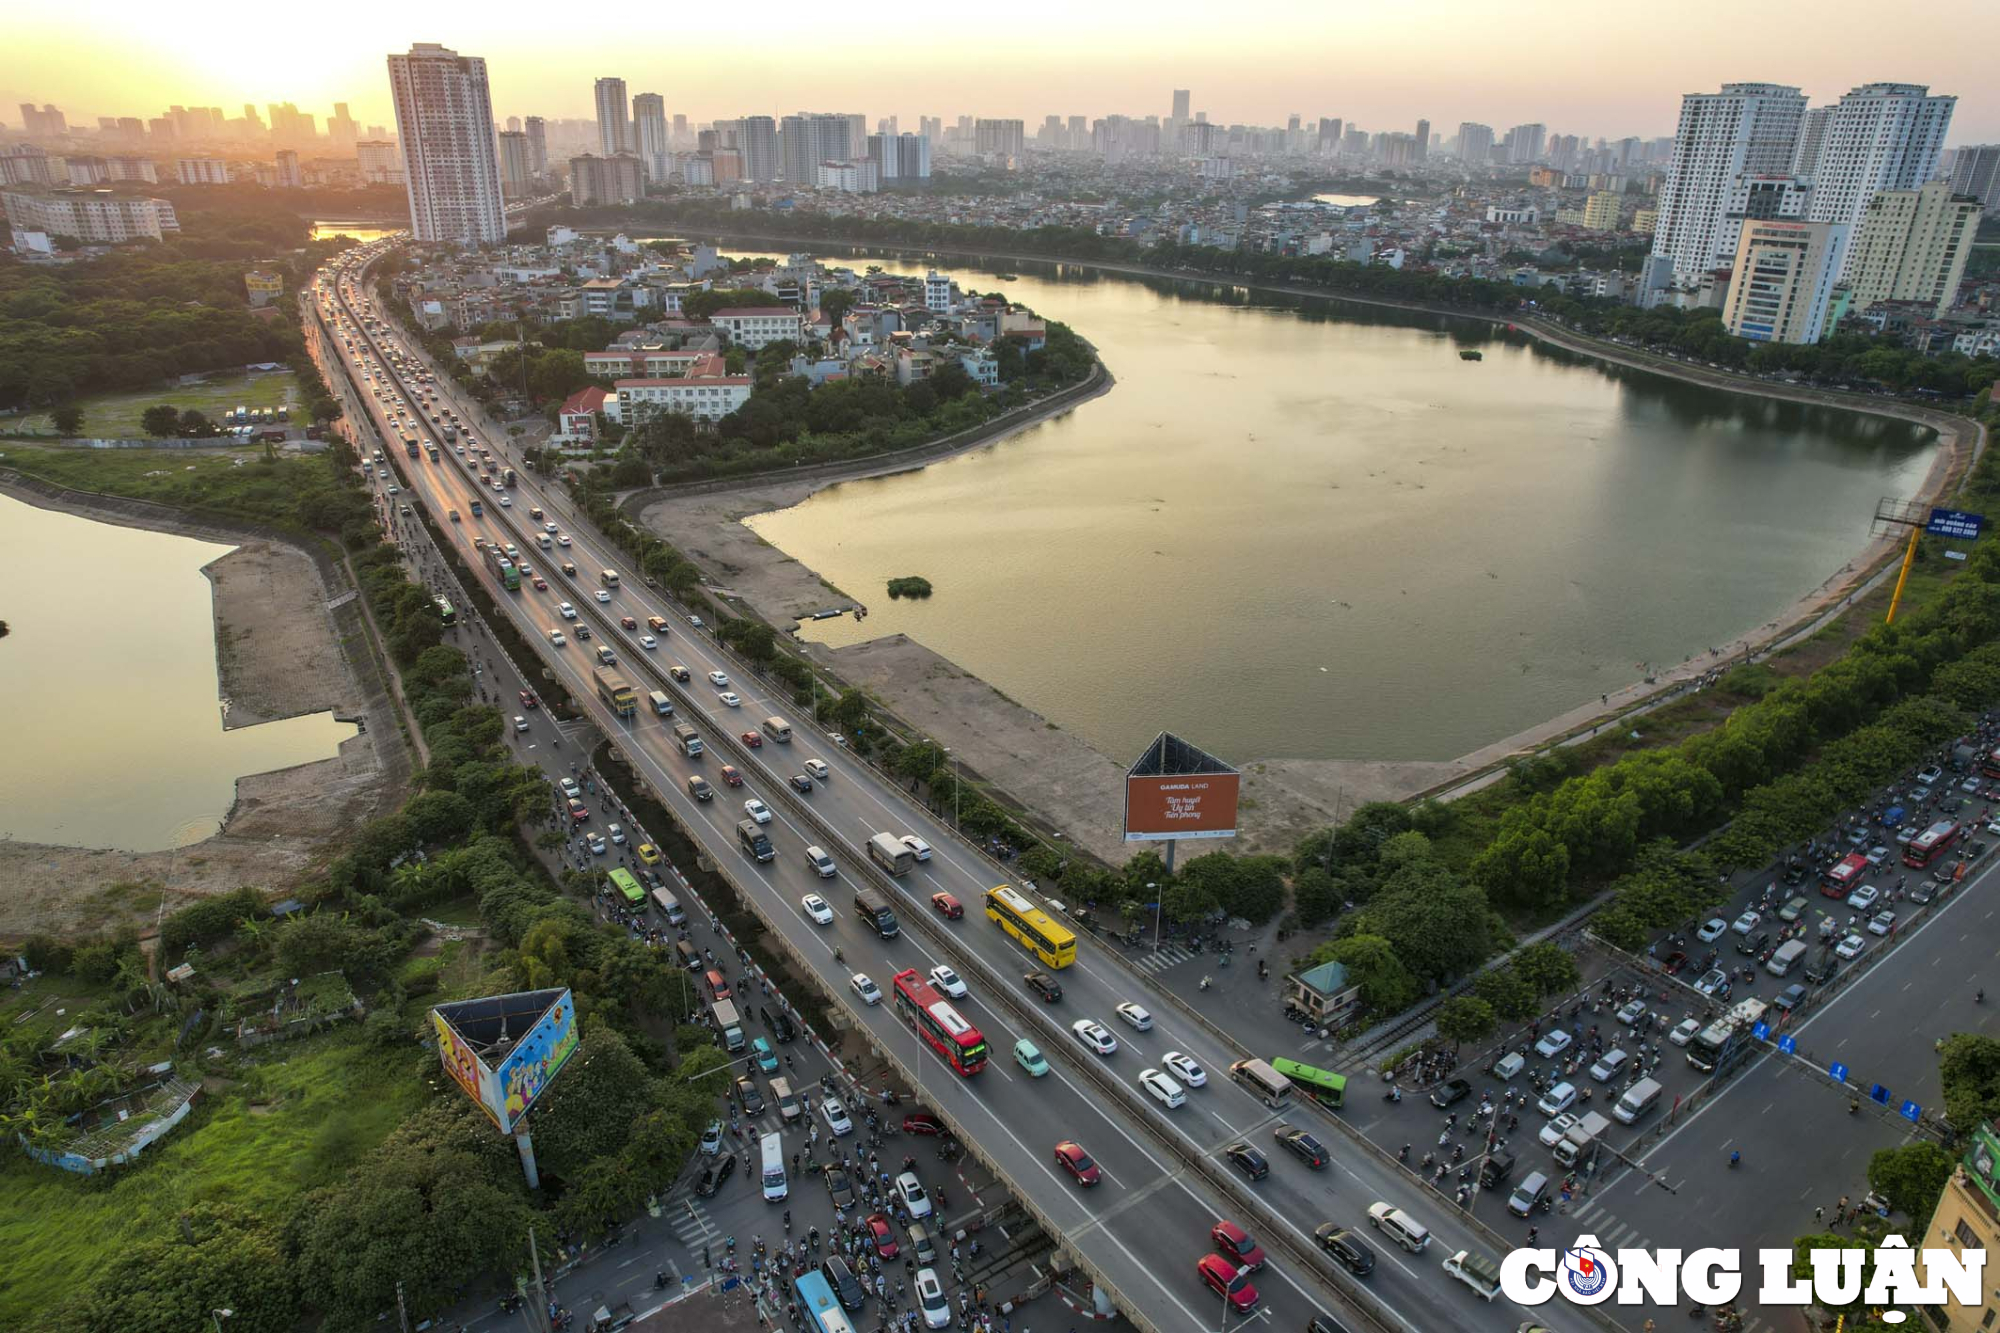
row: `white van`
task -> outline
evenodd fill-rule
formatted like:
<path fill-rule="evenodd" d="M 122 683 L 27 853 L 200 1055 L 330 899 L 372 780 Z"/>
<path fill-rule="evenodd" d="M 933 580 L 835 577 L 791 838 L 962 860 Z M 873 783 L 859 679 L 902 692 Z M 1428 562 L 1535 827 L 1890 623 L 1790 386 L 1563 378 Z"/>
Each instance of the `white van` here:
<path fill-rule="evenodd" d="M 1642 1080 L 1624 1093 L 1614 1107 L 1613 1116 L 1623 1124 L 1633 1124 L 1660 1099 L 1663 1093 L 1662 1085 L 1656 1079 L 1648 1078 Z"/>
<path fill-rule="evenodd" d="M 657 690 L 649 691 L 649 701 L 656 715 L 671 716 L 674 711 L 673 706 L 668 696 L 664 692 Z"/>
<path fill-rule="evenodd" d="M 1788 975 L 1791 970 L 1808 952 L 1808 946 L 1803 939 L 1795 939 L 1786 942 L 1778 948 L 1766 965 L 1766 969 L 1774 976 L 1781 977 Z"/>
<path fill-rule="evenodd" d="M 1496 1061 L 1491 1071 L 1493 1076 L 1504 1082 L 1512 1079 L 1522 1071 L 1526 1063 L 1524 1057 L 1517 1053 L 1510 1052 Z"/>
<path fill-rule="evenodd" d="M 777 1202 L 785 1199 L 789 1196 L 781 1134 L 768 1132 L 761 1140 L 762 1164 L 761 1181 L 763 1198 L 768 1202 Z"/>

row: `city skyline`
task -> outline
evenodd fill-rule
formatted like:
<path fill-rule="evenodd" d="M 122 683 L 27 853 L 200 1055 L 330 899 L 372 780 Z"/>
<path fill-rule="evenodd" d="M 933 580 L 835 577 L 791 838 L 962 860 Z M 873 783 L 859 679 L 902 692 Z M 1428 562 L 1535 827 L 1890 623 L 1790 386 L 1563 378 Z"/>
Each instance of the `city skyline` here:
<path fill-rule="evenodd" d="M 1661 50 L 1643 15 L 1589 11 L 1589 40 L 1525 45 L 1511 60 L 1461 0 L 1432 0 L 1418 11 L 1331 17 L 1303 6 L 1280 6 L 1274 22 L 1237 35 L 1203 29 L 1198 39 L 1119 7 L 1087 12 L 1032 2 L 1019 11 L 1018 36 L 967 30 L 965 40 L 981 54 L 977 77 L 951 66 L 895 65 L 865 29 L 814 30 L 821 12 L 784 4 L 765 16 L 777 31 L 812 32 L 829 68 L 851 74 L 853 96 L 830 80 L 810 101 L 835 96 L 876 117 L 934 115 L 1041 120 L 1048 114 L 1170 116 L 1175 90 L 1191 89 L 1191 110 L 1221 124 L 1284 125 L 1291 115 L 1336 116 L 1367 129 L 1402 129 L 1426 118 L 1440 132 L 1461 122 L 1546 124 L 1554 132 L 1650 137 L 1671 134 L 1682 95 L 1745 79 L 1798 85 L 1814 106 L 1831 103 L 1856 85 L 1887 80 L 1924 83 L 1960 96 L 1951 144 L 2000 141 L 2000 98 L 1979 66 L 1984 44 L 1966 39 L 1987 16 L 1976 0 L 1955 0 L 1898 18 L 1898 45 L 1923 57 L 1884 58 L 1877 45 L 1852 39 L 1880 17 L 1854 0 L 1794 1 L 1728 17 L 1736 50 L 1763 54 L 1718 60 L 1712 47 Z M 83 126 L 102 116 L 155 116 L 164 105 L 292 102 L 321 116 L 342 101 L 359 123 L 393 123 L 382 55 L 423 40 L 483 54 L 499 117 L 593 118 L 595 79 L 616 76 L 632 91 L 661 92 L 667 112 L 698 121 L 800 111 L 801 93 L 782 75 L 746 84 L 736 64 L 689 60 L 685 41 L 642 20 L 620 25 L 620 56 L 610 63 L 586 50 L 552 60 L 545 15 L 502 2 L 477 24 L 436 23 L 366 0 L 330 32 L 311 19 L 313 63 L 275 65 L 260 56 L 272 38 L 268 14 L 230 0 L 210 7 L 217 19 L 240 9 L 247 22 L 184 25 L 172 14 L 115 9 L 103 0 L 82 0 L 59 17 L 29 16 L 9 25 L 24 35 L 0 92 L 0 106 L 53 103 Z M 1583 16 L 1571 3 L 1537 0 L 1513 27 L 1524 33 L 1548 33 Z M 99 45 L 91 62 L 66 60 L 76 29 L 97 13 L 124 41 Z M 950 44 L 957 22 L 945 15 L 930 39 Z M 1076 40 L 1046 43 L 1051 23 Z M 1105 66 L 1106 42 L 1118 43 L 1121 58 Z M 1643 62 L 1625 58 L 1635 42 L 1649 51 Z"/>

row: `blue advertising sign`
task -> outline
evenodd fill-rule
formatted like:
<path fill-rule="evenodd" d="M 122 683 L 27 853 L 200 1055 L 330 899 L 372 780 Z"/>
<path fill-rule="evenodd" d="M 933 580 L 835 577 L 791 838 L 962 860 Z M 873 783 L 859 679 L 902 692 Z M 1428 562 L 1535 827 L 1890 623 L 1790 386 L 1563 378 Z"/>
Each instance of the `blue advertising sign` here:
<path fill-rule="evenodd" d="M 1890 1091 L 1883 1085 L 1877 1083 L 1872 1085 L 1869 1094 L 1871 1099 L 1881 1105 L 1887 1105 L 1890 1098 Z"/>
<path fill-rule="evenodd" d="M 1844 1063 L 1834 1062 L 1829 1065 L 1828 1070 L 1830 1076 L 1834 1081 L 1845 1084 L 1847 1080 L 1848 1068 Z"/>
<path fill-rule="evenodd" d="M 1796 1053 L 1796 1038 L 1787 1034 L 1779 1039 L 1778 1048 L 1781 1052 L 1788 1054 Z"/>
<path fill-rule="evenodd" d="M 1899 1113 L 1914 1124 L 1920 1119 L 1921 1109 L 1918 1104 L 1913 1101 L 1904 1101 L 1899 1109 Z"/>
<path fill-rule="evenodd" d="M 1768 1023 L 1760 1021 L 1753 1026 L 1752 1032 L 1754 1037 L 1760 1041 L 1768 1038 L 1770 1031 L 1770 1027 Z"/>
<path fill-rule="evenodd" d="M 1950 538 L 1976 539 L 1983 530 L 1984 516 L 1963 511 L 1933 506 L 1925 530 L 1928 534 Z"/>

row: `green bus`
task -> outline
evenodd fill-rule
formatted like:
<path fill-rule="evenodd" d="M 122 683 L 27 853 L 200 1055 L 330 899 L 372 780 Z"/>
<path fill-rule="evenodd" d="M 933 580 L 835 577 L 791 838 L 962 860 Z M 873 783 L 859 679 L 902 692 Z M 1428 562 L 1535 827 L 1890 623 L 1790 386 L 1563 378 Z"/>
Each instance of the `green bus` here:
<path fill-rule="evenodd" d="M 624 868 L 613 868 L 607 874 L 612 885 L 624 898 L 628 906 L 635 908 L 643 907 L 646 900 L 644 891 L 634 876 Z"/>
<path fill-rule="evenodd" d="M 1282 1057 L 1274 1057 L 1270 1062 L 1273 1069 L 1320 1102 L 1336 1110 L 1343 1105 L 1347 1080 L 1344 1076 L 1309 1066 L 1297 1061 Z"/>
<path fill-rule="evenodd" d="M 441 624 L 446 627 L 455 626 L 457 622 L 457 613 L 455 608 L 449 600 L 441 596 L 435 599 Z"/>

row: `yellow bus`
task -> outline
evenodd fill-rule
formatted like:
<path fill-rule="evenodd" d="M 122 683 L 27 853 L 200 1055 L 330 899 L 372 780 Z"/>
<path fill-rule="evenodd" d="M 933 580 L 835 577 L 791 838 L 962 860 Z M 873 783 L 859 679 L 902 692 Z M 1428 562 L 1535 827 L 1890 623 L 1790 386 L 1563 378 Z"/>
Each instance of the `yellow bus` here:
<path fill-rule="evenodd" d="M 1044 910 L 1011 886 L 1001 885 L 988 890 L 985 896 L 987 916 L 1048 967 L 1058 969 L 1071 965 L 1075 960 L 1076 940 L 1074 933 L 1059 924 Z"/>

